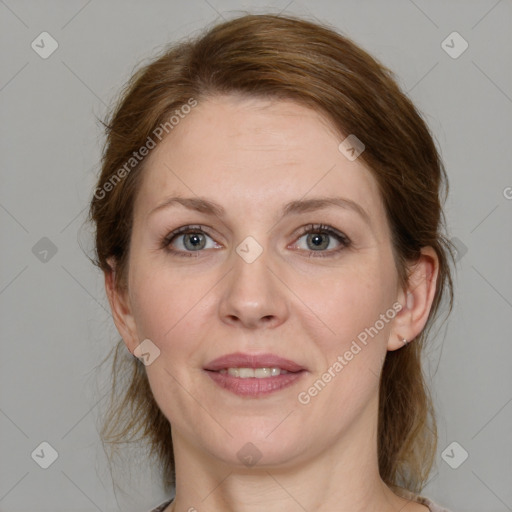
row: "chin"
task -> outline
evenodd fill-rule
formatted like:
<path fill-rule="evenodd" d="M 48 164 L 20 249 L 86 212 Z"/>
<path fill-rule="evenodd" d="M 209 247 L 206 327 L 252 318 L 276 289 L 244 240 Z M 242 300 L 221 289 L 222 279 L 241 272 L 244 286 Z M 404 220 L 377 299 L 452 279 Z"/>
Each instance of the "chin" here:
<path fill-rule="evenodd" d="M 266 422 L 263 430 L 247 429 L 246 433 L 242 428 L 228 442 L 216 443 L 209 450 L 212 455 L 228 465 L 254 470 L 261 469 L 267 469 L 278 467 L 285 467 L 292 464 L 299 457 L 303 455 L 305 442 L 288 430 L 277 433 L 277 429 L 272 432 L 276 425 L 269 429 Z"/>

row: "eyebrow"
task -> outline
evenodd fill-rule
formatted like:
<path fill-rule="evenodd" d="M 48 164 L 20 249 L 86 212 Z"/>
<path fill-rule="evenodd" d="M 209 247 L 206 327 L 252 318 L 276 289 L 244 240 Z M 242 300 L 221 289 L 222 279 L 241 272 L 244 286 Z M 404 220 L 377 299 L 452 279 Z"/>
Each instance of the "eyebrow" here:
<path fill-rule="evenodd" d="M 279 218 L 280 219 L 288 215 L 305 213 L 328 208 L 334 206 L 353 211 L 359 215 L 367 224 L 371 226 L 371 221 L 367 212 L 357 203 L 349 199 L 340 197 L 317 197 L 308 199 L 293 200 L 284 205 Z M 148 217 L 156 212 L 169 207 L 177 205 L 185 206 L 185 208 L 221 218 L 225 216 L 225 209 L 219 204 L 202 197 L 185 197 L 176 196 L 167 198 L 148 213 Z"/>

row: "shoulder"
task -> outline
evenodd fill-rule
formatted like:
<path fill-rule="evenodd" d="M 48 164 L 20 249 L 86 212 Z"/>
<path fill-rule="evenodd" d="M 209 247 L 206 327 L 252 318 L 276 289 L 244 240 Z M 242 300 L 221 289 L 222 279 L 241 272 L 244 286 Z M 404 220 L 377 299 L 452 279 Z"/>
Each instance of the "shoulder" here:
<path fill-rule="evenodd" d="M 422 505 L 424 505 L 432 512 L 452 512 L 447 509 L 436 503 L 430 499 L 424 496 L 417 495 L 411 492 L 407 491 L 403 491 L 400 495 L 405 498 L 409 499 Z"/>
<path fill-rule="evenodd" d="M 170 499 L 163 503 L 158 506 L 150 511 L 148 512 L 163 512 L 168 505 L 174 500 L 172 499 Z"/>
<path fill-rule="evenodd" d="M 429 498 L 418 496 L 418 497 L 417 501 L 422 504 L 426 505 L 430 510 L 430 512 L 452 512 L 447 509 L 429 499 Z"/>

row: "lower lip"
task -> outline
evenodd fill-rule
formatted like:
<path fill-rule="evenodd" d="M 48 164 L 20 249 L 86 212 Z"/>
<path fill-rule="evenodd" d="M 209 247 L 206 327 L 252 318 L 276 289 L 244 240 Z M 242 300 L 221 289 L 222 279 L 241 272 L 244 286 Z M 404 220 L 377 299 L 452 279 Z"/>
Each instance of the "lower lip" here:
<path fill-rule="evenodd" d="M 301 371 L 293 373 L 284 374 L 277 376 L 262 378 L 241 378 L 232 376 L 228 374 L 222 374 L 219 372 L 205 370 L 208 375 L 217 385 L 231 392 L 240 396 L 256 397 L 261 396 L 265 396 L 283 389 L 290 386 L 302 377 L 305 371 Z"/>

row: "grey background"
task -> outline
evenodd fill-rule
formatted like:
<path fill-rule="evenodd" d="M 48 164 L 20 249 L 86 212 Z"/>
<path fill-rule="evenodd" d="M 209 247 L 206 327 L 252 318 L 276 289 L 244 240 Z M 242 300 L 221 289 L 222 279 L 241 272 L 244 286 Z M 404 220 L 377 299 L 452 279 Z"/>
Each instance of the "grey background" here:
<path fill-rule="evenodd" d="M 46 1 L 0 0 L 1 75 L 0 82 L 2 186 L 0 190 L 1 258 L 0 278 L 1 336 L 0 381 L 0 511 L 144 511 L 164 500 L 155 470 L 134 459 L 132 477 L 120 465 L 115 474 L 119 486 L 114 489 L 97 432 L 98 413 L 105 398 L 107 382 L 94 369 L 119 337 L 110 317 L 101 277 L 83 252 L 91 254 L 90 229 L 83 224 L 99 164 L 102 132 L 98 121 L 136 65 L 169 42 L 196 31 L 217 19 L 234 17 L 240 11 L 303 14 L 331 23 L 397 72 L 400 83 L 425 116 L 438 141 L 450 179 L 451 194 L 446 206 L 450 236 L 458 238 L 459 254 L 455 309 L 449 323 L 442 326 L 428 354 L 440 433 L 436 467 L 423 494 L 458 512 L 494 512 L 512 510 L 512 346 L 510 333 L 512 312 L 511 231 L 512 195 L 511 151 L 512 119 L 512 5 L 510 1 L 315 1 L 240 2 L 235 0 L 151 1 Z M 48 58 L 43 60 L 30 46 L 43 30 L 51 34 L 60 47 Z M 44 440 L 54 447 L 59 456 L 48 469 L 42 469 L 30 455 Z M 467 50 L 454 60 L 440 44 L 455 30 L 470 44 Z M 452 469 L 441 455 L 454 440 L 470 455 L 457 469 Z M 450 459 L 461 458 L 461 448 L 455 447 Z"/>

